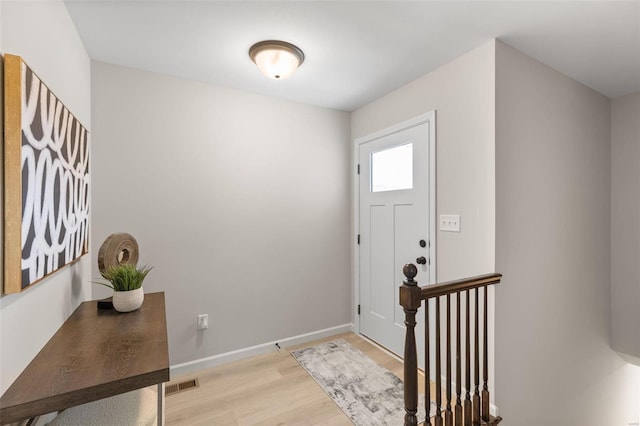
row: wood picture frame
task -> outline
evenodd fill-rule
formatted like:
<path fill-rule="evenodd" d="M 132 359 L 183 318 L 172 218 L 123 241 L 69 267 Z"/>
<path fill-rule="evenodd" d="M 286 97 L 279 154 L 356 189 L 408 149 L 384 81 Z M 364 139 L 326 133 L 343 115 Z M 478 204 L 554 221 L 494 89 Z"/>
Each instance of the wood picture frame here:
<path fill-rule="evenodd" d="M 87 130 L 19 56 L 4 54 L 4 259 L 4 279 L 3 292 L 7 294 L 20 292 L 74 261 L 88 252 L 89 214 L 89 143 Z"/>

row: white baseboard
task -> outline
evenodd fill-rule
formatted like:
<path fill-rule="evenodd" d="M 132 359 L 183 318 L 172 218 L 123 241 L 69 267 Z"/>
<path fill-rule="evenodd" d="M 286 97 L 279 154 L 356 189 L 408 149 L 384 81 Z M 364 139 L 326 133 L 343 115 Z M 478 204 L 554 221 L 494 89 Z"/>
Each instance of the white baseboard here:
<path fill-rule="evenodd" d="M 498 413 L 499 413 L 498 407 L 491 403 L 490 404 L 490 414 L 495 417 L 499 415 Z"/>
<path fill-rule="evenodd" d="M 265 343 L 208 357 L 170 366 L 170 372 L 172 376 L 174 375 L 178 376 L 209 368 L 258 355 L 277 351 L 276 342 L 282 348 L 301 344 L 315 340 L 355 330 L 355 325 L 350 323 L 291 337 L 280 339 Z"/>

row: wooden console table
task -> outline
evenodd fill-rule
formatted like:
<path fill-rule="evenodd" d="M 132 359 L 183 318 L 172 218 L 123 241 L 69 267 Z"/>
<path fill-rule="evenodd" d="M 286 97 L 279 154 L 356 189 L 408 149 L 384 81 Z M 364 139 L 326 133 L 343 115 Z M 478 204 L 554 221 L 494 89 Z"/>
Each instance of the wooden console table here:
<path fill-rule="evenodd" d="M 80 305 L 9 388 L 0 399 L 0 424 L 7 424 L 153 385 L 158 385 L 158 425 L 163 425 L 163 383 L 169 381 L 169 361 L 164 292 L 146 294 L 143 305 L 138 311 L 122 314 L 111 309 L 98 311 L 96 301 L 85 302 Z"/>

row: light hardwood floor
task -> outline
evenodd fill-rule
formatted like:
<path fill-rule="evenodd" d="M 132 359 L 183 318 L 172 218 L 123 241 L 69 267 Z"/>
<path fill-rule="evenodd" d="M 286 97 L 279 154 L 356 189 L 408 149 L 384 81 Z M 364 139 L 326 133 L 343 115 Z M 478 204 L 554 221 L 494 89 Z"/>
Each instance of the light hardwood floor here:
<path fill-rule="evenodd" d="M 402 378 L 402 362 L 363 338 L 352 333 L 346 333 L 294 347 L 284 348 L 280 351 L 263 355 L 201 371 L 197 373 L 174 378 L 169 384 L 181 382 L 195 377 L 199 379 L 200 387 L 166 397 L 166 425 L 244 425 L 352 425 L 350 421 L 332 400 L 295 360 L 290 354 L 291 350 L 299 349 L 339 338 L 343 338 L 378 363 Z"/>

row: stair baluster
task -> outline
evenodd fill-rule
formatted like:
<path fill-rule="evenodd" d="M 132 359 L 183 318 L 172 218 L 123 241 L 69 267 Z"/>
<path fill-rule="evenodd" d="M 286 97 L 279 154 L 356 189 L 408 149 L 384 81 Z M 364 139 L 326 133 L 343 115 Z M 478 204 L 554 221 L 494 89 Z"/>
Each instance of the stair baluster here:
<path fill-rule="evenodd" d="M 452 396 L 451 381 L 452 383 L 451 364 L 451 313 L 450 294 L 446 294 L 446 339 L 447 343 L 446 352 L 446 403 L 445 422 L 445 426 L 453 426 L 453 415 L 451 403 Z"/>
<path fill-rule="evenodd" d="M 461 378 L 462 374 L 461 369 L 461 327 L 460 323 L 461 317 L 460 313 L 461 309 L 461 295 L 459 291 L 457 294 L 456 315 L 456 394 L 455 417 L 455 426 L 462 426 L 462 412 L 461 391 L 462 393 L 461 384 Z"/>
<path fill-rule="evenodd" d="M 429 315 L 429 302 L 427 299 L 425 302 L 425 401 L 426 419 L 425 423 L 430 424 L 429 420 L 431 416 L 431 411 L 430 413 L 431 405 L 431 397 L 430 374 L 430 354 L 429 331 L 430 324 Z"/>
<path fill-rule="evenodd" d="M 489 421 L 490 414 L 489 413 L 490 397 L 488 387 L 488 293 L 488 287 L 484 285 L 484 306 L 483 319 L 484 325 L 483 358 L 483 376 L 482 405 L 482 421 L 485 422 Z"/>
<path fill-rule="evenodd" d="M 417 273 L 417 268 L 409 263 L 403 269 L 406 279 L 400 289 L 400 304 L 404 307 L 406 328 L 404 369 L 405 379 L 404 397 L 405 401 L 405 425 L 417 426 L 418 379 L 417 350 L 415 343 L 416 314 L 425 299 L 425 402 L 427 419 L 424 425 L 445 426 L 496 426 L 502 419 L 498 417 L 492 417 L 489 412 L 490 398 L 488 383 L 488 286 L 500 283 L 501 274 L 489 274 L 446 283 L 419 287 L 414 278 Z M 432 394 L 430 386 L 431 371 L 430 306 L 431 298 L 435 304 L 435 392 L 436 410 L 431 421 L 430 399 Z M 456 293 L 455 365 L 455 385 L 453 381 L 452 364 L 451 296 Z M 465 365 L 464 372 L 462 366 L 462 321 L 465 321 Z M 443 393 L 442 374 L 443 362 L 446 361 L 445 370 L 445 390 L 446 404 L 442 402 Z M 475 387 L 471 394 L 471 359 L 473 355 Z M 446 349 L 442 347 L 442 339 L 443 327 L 442 320 L 446 320 Z M 465 399 L 462 401 L 462 379 L 464 373 L 466 379 Z M 480 317 L 480 287 L 484 287 L 482 309 L 482 319 Z M 483 360 L 482 386 L 480 380 L 480 359 L 481 355 Z M 482 352 L 480 348 L 480 324 L 482 320 Z M 454 384 L 456 388 L 456 400 L 452 400 L 452 388 Z M 442 306 L 446 299 L 446 317 L 443 317 Z M 465 292 L 465 311 L 462 306 L 462 292 Z M 471 306 L 474 302 L 473 323 L 472 327 Z M 471 335 L 473 331 L 474 337 L 471 345 Z M 446 354 L 443 360 L 443 349 Z"/>
<path fill-rule="evenodd" d="M 436 349 L 436 403 L 435 426 L 443 426 L 442 409 L 442 397 L 441 374 L 441 343 L 440 345 L 441 338 L 440 309 L 440 297 L 436 297 L 435 301 L 436 309 L 436 337 L 435 341 Z"/>
<path fill-rule="evenodd" d="M 466 357 L 465 371 L 466 375 L 466 392 L 464 404 L 464 426 L 471 426 L 472 422 L 472 413 L 471 390 L 471 337 L 471 329 L 470 322 L 471 324 L 470 307 L 470 291 L 466 289 L 466 343 L 465 347 Z"/>

